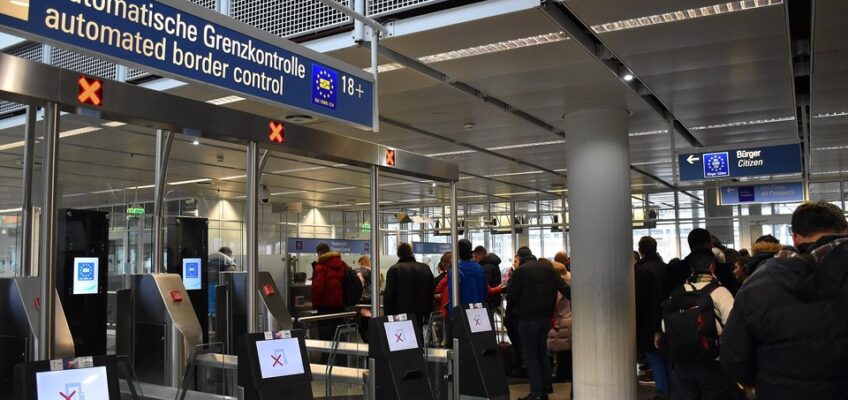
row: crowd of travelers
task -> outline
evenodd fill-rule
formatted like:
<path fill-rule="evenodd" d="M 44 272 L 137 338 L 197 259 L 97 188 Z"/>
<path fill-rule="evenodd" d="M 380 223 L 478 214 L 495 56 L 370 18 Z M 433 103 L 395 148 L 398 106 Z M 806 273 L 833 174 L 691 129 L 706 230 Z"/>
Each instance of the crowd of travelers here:
<path fill-rule="evenodd" d="M 749 250 L 732 250 L 705 229 L 695 228 L 688 235 L 689 255 L 666 263 L 658 252 L 656 239 L 642 236 L 634 253 L 636 328 L 636 348 L 641 364 L 639 380 L 655 382 L 656 399 L 695 400 L 848 399 L 848 287 L 843 287 L 848 276 L 848 223 L 841 209 L 827 202 L 810 202 L 797 207 L 791 219 L 792 243 L 780 243 L 772 234 L 759 237 Z M 449 293 L 456 281 L 461 304 L 484 304 L 492 317 L 499 318 L 509 339 L 498 344 L 509 376 L 528 379 L 531 394 L 521 399 L 547 399 L 555 383 L 572 381 L 571 261 L 566 252 L 557 253 L 553 260 L 537 258 L 527 246 L 518 248 L 510 268 L 502 270 L 500 257 L 462 238 L 458 243 L 458 278 L 451 273 L 451 253 L 443 254 L 434 274 L 428 265 L 416 261 L 411 244 L 401 243 L 397 248 L 398 262 L 386 271 L 383 305 L 386 315 L 409 314 L 424 326 L 431 315 L 441 315 L 445 322 L 443 345 L 450 347 L 454 304 Z M 324 245 L 318 248 L 319 258 L 313 270 L 312 302 L 319 314 L 342 312 L 348 305 L 350 276 L 358 276 L 360 303 L 370 304 L 370 262 L 354 271 L 345 265 L 340 256 Z M 331 326 L 325 325 L 318 331 L 322 338 L 331 339 Z M 360 316 L 367 327 L 368 310 Z"/>

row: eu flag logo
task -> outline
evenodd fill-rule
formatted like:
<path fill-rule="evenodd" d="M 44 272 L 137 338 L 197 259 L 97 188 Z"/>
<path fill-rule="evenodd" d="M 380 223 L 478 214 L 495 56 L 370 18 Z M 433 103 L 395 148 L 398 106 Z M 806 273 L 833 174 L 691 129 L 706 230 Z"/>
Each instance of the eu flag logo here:
<path fill-rule="evenodd" d="M 94 281 L 94 263 L 80 263 L 78 271 L 78 281 Z"/>
<path fill-rule="evenodd" d="M 312 64 L 312 103 L 332 109 L 336 109 L 338 73 L 333 70 L 318 64 Z"/>
<path fill-rule="evenodd" d="M 198 278 L 199 276 L 199 265 L 196 263 L 187 263 L 186 266 L 186 278 Z"/>
<path fill-rule="evenodd" d="M 707 153 L 703 155 L 704 178 L 726 177 L 730 175 L 729 168 L 729 157 L 728 152 L 719 152 L 717 153 Z"/>

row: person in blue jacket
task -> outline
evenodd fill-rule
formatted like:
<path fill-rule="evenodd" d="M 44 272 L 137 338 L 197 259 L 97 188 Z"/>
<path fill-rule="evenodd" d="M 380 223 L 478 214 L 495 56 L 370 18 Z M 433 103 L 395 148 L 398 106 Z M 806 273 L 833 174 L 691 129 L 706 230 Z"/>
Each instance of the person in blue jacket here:
<path fill-rule="evenodd" d="M 459 279 L 459 295 L 461 304 L 487 303 L 488 299 L 488 286 L 485 273 L 481 265 L 473 259 L 472 250 L 472 244 L 468 239 L 463 239 L 458 242 L 458 250 L 460 261 L 458 265 Z M 448 294 L 453 284 L 453 277 L 449 272 L 448 277 Z M 448 311 L 452 315 L 454 306 L 451 299 L 448 303 Z"/>

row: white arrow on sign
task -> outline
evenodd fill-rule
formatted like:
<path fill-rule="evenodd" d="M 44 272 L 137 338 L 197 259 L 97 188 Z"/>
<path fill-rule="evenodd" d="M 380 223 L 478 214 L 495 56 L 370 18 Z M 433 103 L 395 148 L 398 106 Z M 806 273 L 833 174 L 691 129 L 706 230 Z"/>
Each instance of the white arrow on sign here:
<path fill-rule="evenodd" d="M 693 165 L 695 161 L 699 161 L 700 159 L 699 157 L 695 157 L 695 155 L 689 155 L 687 159 L 685 160 L 691 165 L 692 163 Z"/>

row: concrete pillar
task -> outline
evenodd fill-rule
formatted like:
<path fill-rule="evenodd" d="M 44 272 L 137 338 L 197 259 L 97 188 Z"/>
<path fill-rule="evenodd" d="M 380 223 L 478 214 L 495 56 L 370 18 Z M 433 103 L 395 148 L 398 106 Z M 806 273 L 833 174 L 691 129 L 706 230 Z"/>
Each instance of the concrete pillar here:
<path fill-rule="evenodd" d="M 637 396 L 635 328 L 635 299 L 634 272 L 632 264 L 632 224 L 627 111 L 622 109 L 593 109 L 570 112 L 564 116 L 565 124 L 571 235 L 573 327 L 574 390 L 576 399 L 611 400 L 635 400 Z"/>
<path fill-rule="evenodd" d="M 719 193 L 717 189 L 705 189 L 705 202 L 706 224 L 705 228 L 713 235 L 717 237 L 724 243 L 734 243 L 733 210 L 733 206 L 725 206 L 719 205 L 718 197 Z M 715 218 L 725 218 L 723 219 L 713 219 Z"/>

